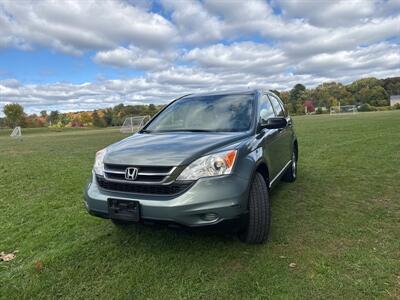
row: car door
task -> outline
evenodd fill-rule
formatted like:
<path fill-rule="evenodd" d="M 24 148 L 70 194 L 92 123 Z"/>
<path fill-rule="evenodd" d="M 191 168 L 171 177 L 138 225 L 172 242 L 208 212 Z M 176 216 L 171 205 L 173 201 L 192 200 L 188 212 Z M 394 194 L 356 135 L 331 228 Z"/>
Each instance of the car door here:
<path fill-rule="evenodd" d="M 282 103 L 279 98 L 272 94 L 267 94 L 270 100 L 276 116 L 286 118 L 288 125 L 284 128 L 278 129 L 277 140 L 277 145 L 279 145 L 279 152 L 276 154 L 280 157 L 276 157 L 280 162 L 279 172 L 280 171 L 287 166 L 291 159 L 292 155 L 292 123 L 291 118 L 287 115 L 285 111 Z"/>
<path fill-rule="evenodd" d="M 271 179 L 275 177 L 280 171 L 282 162 L 278 158 L 280 155 L 280 150 L 279 133 L 278 129 L 270 129 L 264 128 L 260 130 L 259 136 L 262 138 L 261 144 L 263 151 L 263 160 L 267 163 L 269 171 L 269 175 Z M 262 119 L 266 120 L 275 117 L 275 113 L 267 94 L 262 94 L 259 99 L 258 118 L 259 123 Z"/>

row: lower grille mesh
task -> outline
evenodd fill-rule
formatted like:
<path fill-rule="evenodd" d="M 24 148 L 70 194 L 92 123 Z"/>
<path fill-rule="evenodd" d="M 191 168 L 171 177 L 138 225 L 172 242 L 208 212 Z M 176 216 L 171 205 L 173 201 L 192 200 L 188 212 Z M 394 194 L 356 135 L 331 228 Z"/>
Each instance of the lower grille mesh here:
<path fill-rule="evenodd" d="M 96 176 L 97 181 L 100 187 L 108 190 L 124 192 L 141 194 L 164 195 L 176 195 L 182 193 L 188 189 L 192 184 L 192 182 L 187 182 L 177 183 L 177 182 L 167 185 L 156 185 L 150 184 L 152 185 L 142 184 L 128 184 L 109 181 L 100 176 Z"/>

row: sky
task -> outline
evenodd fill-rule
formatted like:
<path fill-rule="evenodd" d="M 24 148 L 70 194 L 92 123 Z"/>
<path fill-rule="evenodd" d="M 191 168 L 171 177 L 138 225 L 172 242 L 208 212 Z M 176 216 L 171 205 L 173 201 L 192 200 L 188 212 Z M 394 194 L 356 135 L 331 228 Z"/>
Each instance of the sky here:
<path fill-rule="evenodd" d="M 327 81 L 347 83 L 360 78 L 372 76 L 380 78 L 400 76 L 400 0 L 249 0 L 245 1 L 225 0 L 153 0 L 106 0 L 56 1 L 0 0 L 0 111 L 7 103 L 20 103 L 28 113 L 37 113 L 43 110 L 76 111 L 110 107 L 120 103 L 129 104 L 167 103 L 176 97 L 195 92 L 255 88 L 286 90 L 301 82 L 310 88 Z"/>

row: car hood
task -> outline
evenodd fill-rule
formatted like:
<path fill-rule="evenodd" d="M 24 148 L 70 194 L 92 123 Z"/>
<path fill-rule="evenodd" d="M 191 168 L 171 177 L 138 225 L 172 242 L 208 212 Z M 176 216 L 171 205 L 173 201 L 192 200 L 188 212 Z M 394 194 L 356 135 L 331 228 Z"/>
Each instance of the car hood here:
<path fill-rule="evenodd" d="M 204 154 L 222 147 L 230 145 L 246 137 L 249 134 L 243 133 L 207 133 L 176 132 L 172 133 L 138 133 L 112 145 L 107 148 L 107 153 L 104 159 L 105 163 L 131 165 L 173 166 L 184 165 L 189 163 Z"/>

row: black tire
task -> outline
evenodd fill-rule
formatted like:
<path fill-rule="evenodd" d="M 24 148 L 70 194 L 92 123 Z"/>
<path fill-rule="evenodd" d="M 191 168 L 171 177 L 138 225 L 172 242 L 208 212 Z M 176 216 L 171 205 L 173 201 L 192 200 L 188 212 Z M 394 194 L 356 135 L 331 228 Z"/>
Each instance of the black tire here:
<path fill-rule="evenodd" d="M 111 219 L 111 222 L 115 225 L 119 227 L 124 227 L 131 224 L 132 223 L 127 221 L 116 219 Z"/>
<path fill-rule="evenodd" d="M 282 180 L 286 182 L 293 182 L 296 180 L 297 176 L 297 160 L 298 160 L 296 151 L 294 150 L 293 149 L 292 157 L 292 161 L 290 167 L 286 170 L 284 175 L 282 176 Z"/>
<path fill-rule="evenodd" d="M 261 244 L 267 240 L 270 226 L 271 219 L 270 204 L 267 185 L 264 178 L 258 171 L 255 175 L 251 185 L 249 197 L 248 202 L 248 208 L 249 212 L 247 226 L 239 233 L 239 237 L 243 242 L 251 244 Z"/>

